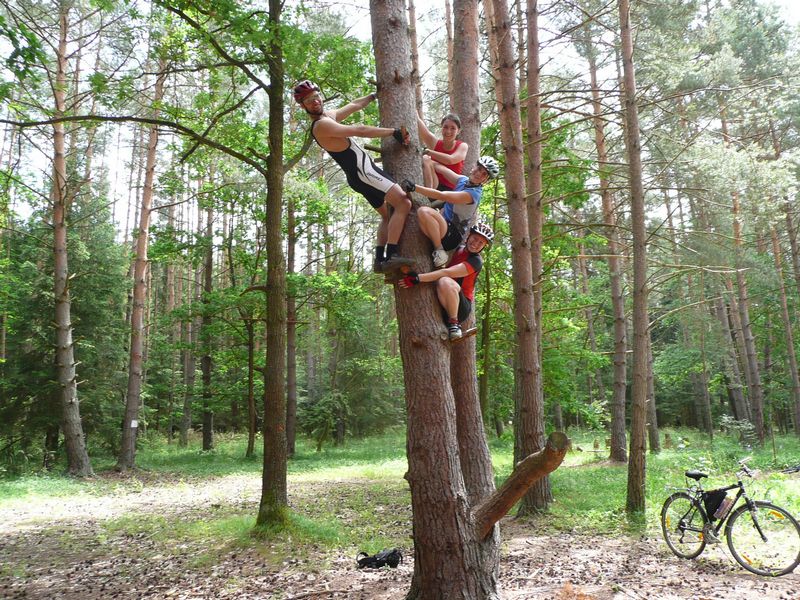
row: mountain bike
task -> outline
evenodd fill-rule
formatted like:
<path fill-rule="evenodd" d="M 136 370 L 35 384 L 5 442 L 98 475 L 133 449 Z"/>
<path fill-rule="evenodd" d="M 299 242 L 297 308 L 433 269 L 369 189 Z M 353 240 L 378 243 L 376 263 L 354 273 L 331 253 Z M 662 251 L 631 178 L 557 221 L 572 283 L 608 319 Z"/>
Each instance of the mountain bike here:
<path fill-rule="evenodd" d="M 700 480 L 709 476 L 705 473 L 693 470 L 685 472 L 686 478 L 696 481 L 665 499 L 661 514 L 661 525 L 664 538 L 671 551 L 680 558 L 691 559 L 700 555 L 708 544 L 720 543 L 720 533 L 723 527 L 728 547 L 733 557 L 742 567 L 755 574 L 769 576 L 781 576 L 792 572 L 800 562 L 800 524 L 788 511 L 767 501 L 751 500 L 742 481 L 743 476 L 753 477 L 754 473 L 747 465 L 749 458 L 739 461 L 740 469 L 737 474 L 738 483 L 714 490 L 704 491 Z M 733 497 L 727 492 L 737 490 Z M 742 498 L 744 503 L 736 506 Z"/>

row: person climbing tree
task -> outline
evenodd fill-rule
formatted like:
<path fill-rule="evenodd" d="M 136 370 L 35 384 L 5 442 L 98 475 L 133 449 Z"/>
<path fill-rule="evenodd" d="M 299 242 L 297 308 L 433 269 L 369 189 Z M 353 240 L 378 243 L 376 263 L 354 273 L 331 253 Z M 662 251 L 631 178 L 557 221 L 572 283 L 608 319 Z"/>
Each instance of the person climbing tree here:
<path fill-rule="evenodd" d="M 442 136 L 439 140 L 427 127 L 421 117 L 417 117 L 419 138 L 424 145 L 423 156 L 429 156 L 433 161 L 423 161 L 423 170 L 424 186 L 431 188 L 435 187 L 441 191 L 454 189 L 454 183 L 434 170 L 434 162 L 445 166 L 458 175 L 462 173 L 469 146 L 458 138 L 461 130 L 461 122 L 459 116 L 453 113 L 449 113 L 441 119 Z"/>
<path fill-rule="evenodd" d="M 319 86 L 307 79 L 295 85 L 293 92 L 295 101 L 302 106 L 312 121 L 311 132 L 314 139 L 341 167 L 351 188 L 362 195 L 381 216 L 381 222 L 378 228 L 373 268 L 374 272 L 383 272 L 414 264 L 412 260 L 397 256 L 397 245 L 411 206 L 411 200 L 388 174 L 378 167 L 371 158 L 351 136 L 384 138 L 391 135 L 399 143 L 406 146 L 411 142 L 406 127 L 391 128 L 362 125 L 345 125 L 340 123 L 353 113 L 364 108 L 377 97 L 374 93 L 357 99 L 338 109 L 326 111 Z M 390 214 L 389 205 L 393 210 Z"/>
<path fill-rule="evenodd" d="M 410 288 L 421 283 L 436 283 L 437 298 L 442 307 L 450 341 L 462 338 L 461 323 L 469 317 L 474 300 L 474 290 L 476 278 L 484 264 L 480 252 L 493 241 L 494 233 L 489 225 L 480 222 L 470 227 L 470 233 L 465 243 L 459 247 L 446 268 L 422 274 L 411 272 L 397 282 L 403 288 Z"/>
<path fill-rule="evenodd" d="M 434 247 L 432 255 L 434 268 L 443 268 L 448 262 L 448 252 L 462 244 L 469 230 L 470 225 L 474 222 L 482 194 L 482 187 L 485 182 L 499 175 L 499 166 L 496 160 L 489 156 L 481 156 L 468 177 L 457 174 L 443 165 L 433 163 L 436 172 L 443 175 L 446 179 L 454 184 L 454 190 L 444 191 L 418 185 L 409 180 L 403 180 L 401 186 L 408 193 L 415 191 L 431 199 L 444 201 L 444 207 L 441 212 L 431 207 L 423 206 L 418 209 L 417 213 L 420 230 L 430 239 Z M 425 155 L 422 161 L 432 163 L 431 159 Z"/>

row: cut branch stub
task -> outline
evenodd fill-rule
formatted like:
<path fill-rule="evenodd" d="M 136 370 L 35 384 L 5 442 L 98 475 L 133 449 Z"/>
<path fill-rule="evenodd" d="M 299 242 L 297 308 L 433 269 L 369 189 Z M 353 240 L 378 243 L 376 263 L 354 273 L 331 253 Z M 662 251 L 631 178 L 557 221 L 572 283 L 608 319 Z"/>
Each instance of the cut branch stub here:
<path fill-rule="evenodd" d="M 475 527 L 478 539 L 483 539 L 490 533 L 495 523 L 501 519 L 527 491 L 536 482 L 556 469 L 562 462 L 570 445 L 570 439 L 562 432 L 554 432 L 549 435 L 545 448 L 528 456 L 517 464 L 509 477 L 497 491 L 474 509 Z"/>

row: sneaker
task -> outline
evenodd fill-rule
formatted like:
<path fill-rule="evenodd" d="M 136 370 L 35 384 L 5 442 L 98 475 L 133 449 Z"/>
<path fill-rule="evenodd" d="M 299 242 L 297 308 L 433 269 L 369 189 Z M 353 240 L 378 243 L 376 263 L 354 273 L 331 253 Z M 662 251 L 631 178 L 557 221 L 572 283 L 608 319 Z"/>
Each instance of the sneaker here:
<path fill-rule="evenodd" d="M 462 331 L 458 323 L 448 323 L 448 335 L 450 340 L 454 340 L 462 338 Z"/>
<path fill-rule="evenodd" d="M 448 261 L 448 257 L 447 252 L 442 249 L 435 249 L 432 253 L 433 264 L 436 269 L 442 268 L 446 266 Z"/>

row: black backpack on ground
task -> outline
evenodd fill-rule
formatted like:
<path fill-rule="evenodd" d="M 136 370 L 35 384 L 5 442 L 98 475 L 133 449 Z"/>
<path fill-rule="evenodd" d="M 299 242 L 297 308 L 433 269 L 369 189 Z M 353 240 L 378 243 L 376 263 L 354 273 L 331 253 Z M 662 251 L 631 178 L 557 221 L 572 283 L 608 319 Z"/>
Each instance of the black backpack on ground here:
<path fill-rule="evenodd" d="M 360 552 L 357 556 L 357 565 L 359 569 L 366 568 L 380 568 L 386 565 L 392 568 L 397 568 L 402 561 L 402 554 L 399 549 L 394 548 L 390 550 L 386 549 L 376 554 L 371 556 L 364 552 Z"/>

